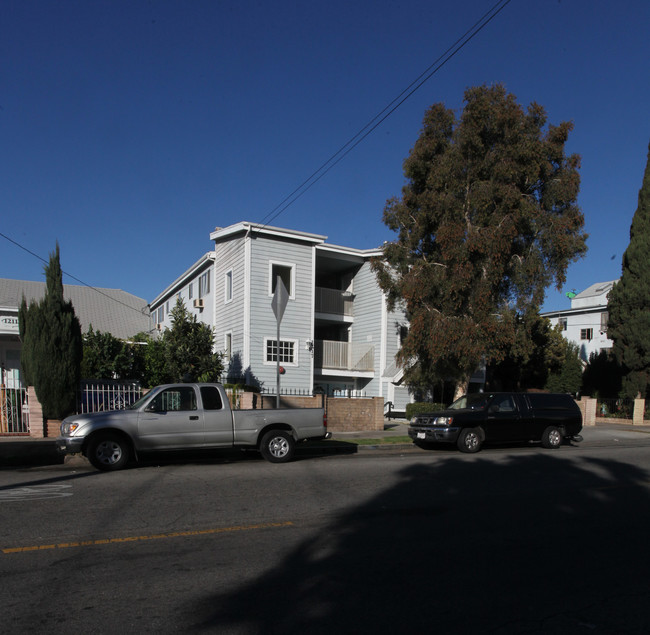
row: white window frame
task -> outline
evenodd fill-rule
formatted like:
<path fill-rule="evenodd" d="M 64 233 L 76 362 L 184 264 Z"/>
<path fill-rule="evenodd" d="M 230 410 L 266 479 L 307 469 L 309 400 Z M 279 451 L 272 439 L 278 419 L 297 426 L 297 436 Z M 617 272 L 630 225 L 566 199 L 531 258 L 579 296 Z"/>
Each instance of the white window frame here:
<path fill-rule="evenodd" d="M 209 295 L 210 291 L 210 270 L 208 270 L 199 276 L 199 287 L 198 298 L 201 299 Z"/>
<path fill-rule="evenodd" d="M 233 285 L 234 284 L 233 277 L 233 269 L 230 269 L 224 273 L 224 303 L 227 304 L 233 301 Z"/>
<path fill-rule="evenodd" d="M 228 331 L 224 333 L 224 356 L 226 361 L 230 361 L 232 358 L 232 351 L 233 331 Z"/>
<path fill-rule="evenodd" d="M 293 348 L 293 354 L 294 362 L 279 361 L 281 366 L 290 367 L 298 367 L 299 363 L 298 359 L 299 355 L 299 340 L 292 338 L 281 337 L 280 338 L 280 342 L 287 342 L 292 344 Z M 268 343 L 277 341 L 277 337 L 264 337 L 262 356 L 263 356 L 263 364 L 267 366 L 276 366 L 277 364 L 276 360 L 269 361 L 267 358 L 267 353 Z"/>
<path fill-rule="evenodd" d="M 295 280 L 296 264 L 294 263 L 275 260 L 269 260 L 268 279 L 268 293 L 269 297 L 273 297 L 274 293 L 273 290 L 273 266 L 279 266 L 290 269 L 290 283 L 291 289 L 289 289 L 289 299 L 295 299 Z"/>

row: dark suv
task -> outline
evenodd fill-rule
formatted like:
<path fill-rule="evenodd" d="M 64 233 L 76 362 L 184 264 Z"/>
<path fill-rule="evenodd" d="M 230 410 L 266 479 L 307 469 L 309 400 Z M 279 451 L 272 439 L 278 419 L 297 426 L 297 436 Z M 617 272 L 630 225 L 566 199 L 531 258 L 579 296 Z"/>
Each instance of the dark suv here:
<path fill-rule="evenodd" d="M 547 448 L 558 448 L 564 440 L 581 441 L 582 413 L 574 399 L 568 394 L 495 392 L 464 395 L 443 411 L 417 415 L 410 422 L 409 435 L 416 444 L 425 447 L 431 443 L 442 442 L 455 443 L 461 452 L 478 452 L 483 444 L 492 442 L 503 443 L 537 441 Z"/>

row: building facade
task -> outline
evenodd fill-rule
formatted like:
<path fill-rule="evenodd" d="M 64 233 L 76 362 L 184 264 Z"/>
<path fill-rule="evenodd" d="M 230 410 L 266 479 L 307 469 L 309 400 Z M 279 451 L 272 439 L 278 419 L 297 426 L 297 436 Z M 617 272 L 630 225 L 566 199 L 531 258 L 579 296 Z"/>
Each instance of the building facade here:
<path fill-rule="evenodd" d="M 608 318 L 607 303 L 608 295 L 617 280 L 607 282 L 596 283 L 570 298 L 571 305 L 569 309 L 557 311 L 546 312 L 541 315 L 550 319 L 552 326 L 560 325 L 564 338 L 578 345 L 580 358 L 583 362 L 587 362 L 591 354 L 597 354 L 602 351 L 611 349 L 614 343 L 607 338 L 607 322 Z"/>
<path fill-rule="evenodd" d="M 206 254 L 151 302 L 152 316 L 161 330 L 170 326 L 169 312 L 179 296 L 187 309 L 214 329 L 216 350 L 223 353 L 227 377 L 231 380 L 243 379 L 246 383 L 273 390 L 276 386 L 278 358 L 282 369 L 280 389 L 342 395 L 381 396 L 402 411 L 410 399 L 394 360 L 407 324 L 403 312 L 389 312 L 382 292 L 371 269 L 371 259 L 382 255 L 381 249 L 363 250 L 327 244 L 326 236 L 242 222 L 211 232 L 215 250 Z M 282 281 L 288 298 L 277 337 L 277 321 L 272 305 L 278 279 Z"/>
<path fill-rule="evenodd" d="M 84 334 L 92 324 L 94 330 L 109 333 L 120 339 L 127 339 L 140 332 L 151 331 L 151 324 L 148 306 L 146 300 L 118 289 L 98 289 L 90 287 L 74 285 L 64 285 L 64 299 L 71 301 Z M 3 383 L 12 388 L 23 387 L 20 375 L 20 353 L 22 347 L 19 336 L 19 308 L 23 298 L 29 303 L 34 300 L 38 301 L 44 297 L 46 288 L 45 282 L 0 279 L 0 365 Z"/>

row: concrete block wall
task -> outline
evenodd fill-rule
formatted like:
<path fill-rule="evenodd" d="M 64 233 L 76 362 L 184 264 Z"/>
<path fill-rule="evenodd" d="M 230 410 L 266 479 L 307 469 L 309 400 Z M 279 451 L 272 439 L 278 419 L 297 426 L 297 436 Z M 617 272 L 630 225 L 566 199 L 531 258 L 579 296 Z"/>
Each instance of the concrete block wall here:
<path fill-rule="evenodd" d="M 327 404 L 328 430 L 332 432 L 363 431 L 384 430 L 384 400 L 381 396 L 372 398 L 328 398 Z"/>
<path fill-rule="evenodd" d="M 334 432 L 384 430 L 384 401 L 382 397 L 366 398 L 336 398 L 317 395 L 313 397 L 289 396 L 280 396 L 280 408 L 326 408 L 328 424 L 328 430 Z M 241 393 L 240 404 L 240 409 L 274 409 L 276 402 L 276 397 L 272 395 L 262 395 L 254 393 Z"/>

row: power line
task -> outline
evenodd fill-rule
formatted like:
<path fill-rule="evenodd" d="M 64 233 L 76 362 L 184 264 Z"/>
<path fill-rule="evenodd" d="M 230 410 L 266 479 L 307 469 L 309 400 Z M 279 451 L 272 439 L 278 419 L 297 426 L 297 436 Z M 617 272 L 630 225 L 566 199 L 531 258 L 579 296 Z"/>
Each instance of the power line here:
<path fill-rule="evenodd" d="M 380 125 L 476 36 L 509 4 L 512 0 L 500 0 L 449 47 L 396 97 L 306 179 L 270 211 L 262 220 L 260 229 L 264 228 L 301 197 Z"/>
<path fill-rule="evenodd" d="M 146 307 L 140 310 L 121 301 L 107 294 L 101 290 L 81 280 L 73 275 L 62 270 L 62 273 L 72 279 L 102 295 L 110 300 L 142 315 L 146 315 L 144 310 Z M 44 263 L 48 266 L 48 261 L 47 261 L 39 255 L 24 246 L 3 233 L 1 231 L 0 236 L 24 251 L 28 253 Z"/>

